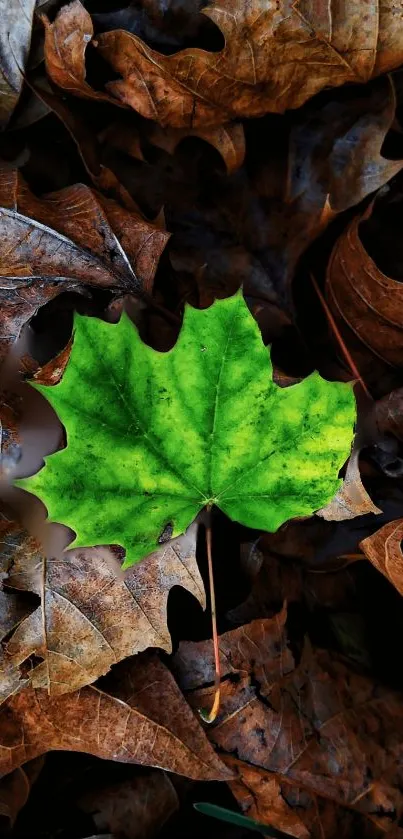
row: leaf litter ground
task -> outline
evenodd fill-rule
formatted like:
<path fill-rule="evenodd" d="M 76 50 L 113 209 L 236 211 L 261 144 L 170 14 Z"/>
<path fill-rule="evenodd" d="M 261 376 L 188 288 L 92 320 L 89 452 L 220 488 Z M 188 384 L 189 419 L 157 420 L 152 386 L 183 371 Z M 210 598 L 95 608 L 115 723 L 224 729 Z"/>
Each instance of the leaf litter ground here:
<path fill-rule="evenodd" d="M 399 837 L 402 832 L 402 672 L 395 641 L 402 635 L 403 367 L 401 299 L 402 107 L 403 20 L 384 3 L 366 16 L 354 1 L 334 9 L 332 24 L 315 4 L 261 10 L 260 3 L 121 2 L 33 2 L 22 20 L 19 3 L 7 3 L 7 39 L 0 39 L 2 96 L 0 149 L 1 373 L 0 392 L 1 539 L 0 820 L 11 837 L 205 837 L 206 829 L 234 839 L 250 835 L 245 824 L 213 821 L 191 806 L 202 801 L 240 813 L 287 837 Z M 217 498 L 220 471 L 239 473 L 270 440 L 241 398 L 249 381 L 257 387 L 271 347 L 273 386 L 281 404 L 303 391 L 307 400 L 295 399 L 295 428 L 287 427 L 288 453 L 283 457 L 288 489 L 258 511 L 214 507 L 211 522 L 223 696 L 216 724 L 204 728 L 197 710 L 212 703 L 214 667 L 209 610 L 203 611 L 208 576 L 203 516 L 182 536 L 199 506 L 177 523 L 173 509 L 159 509 L 155 522 L 145 507 L 142 525 L 121 503 L 122 467 L 133 455 L 125 437 L 102 440 L 122 526 L 101 529 L 105 489 L 95 468 L 86 468 L 81 444 L 97 441 L 84 412 L 89 399 L 96 420 L 115 414 L 116 400 L 106 379 L 82 393 L 86 370 L 101 359 L 116 376 L 125 351 L 119 336 L 128 328 L 133 339 L 134 393 L 141 392 L 150 358 L 173 359 L 187 329 L 207 348 L 214 337 L 211 314 L 236 304 L 245 308 L 242 366 L 226 372 L 235 394 L 223 404 L 216 470 L 207 475 L 203 498 Z M 319 382 L 330 393 L 351 393 L 354 381 L 357 415 L 356 441 L 349 460 L 351 426 L 328 478 L 326 448 L 318 435 L 309 467 L 330 490 L 312 497 L 300 478 L 301 422 L 314 408 L 312 385 Z M 207 440 L 190 447 L 183 420 L 164 406 L 165 438 L 176 443 L 182 483 L 187 469 L 205 473 Z M 49 525 L 39 500 L 11 485 L 27 475 L 32 486 L 71 456 Z M 80 471 L 95 485 L 79 522 L 68 485 Z M 168 394 L 174 401 L 185 394 L 199 414 L 210 402 L 208 387 L 197 401 L 190 381 Z M 74 424 L 55 403 L 58 418 L 28 379 L 53 400 L 68 388 Z M 96 333 L 96 358 L 87 359 L 78 326 L 72 343 L 74 311 L 77 323 Z M 187 347 L 187 378 L 212 356 Z M 150 482 L 150 472 L 138 463 L 129 470 L 134 483 Z M 268 426 L 270 400 L 261 389 L 261 426 Z M 123 546 L 135 558 L 151 555 L 125 571 Z M 151 472 L 154 483 L 165 480 L 159 462 Z M 284 432 L 285 410 L 272 428 Z M 69 547 L 80 529 L 83 547 Z M 152 399 L 142 398 L 142 410 L 151 411 Z M 335 419 L 334 404 L 329 402 L 327 422 Z M 289 500 L 298 481 L 298 506 Z M 72 427 L 80 446 L 71 445 Z"/>

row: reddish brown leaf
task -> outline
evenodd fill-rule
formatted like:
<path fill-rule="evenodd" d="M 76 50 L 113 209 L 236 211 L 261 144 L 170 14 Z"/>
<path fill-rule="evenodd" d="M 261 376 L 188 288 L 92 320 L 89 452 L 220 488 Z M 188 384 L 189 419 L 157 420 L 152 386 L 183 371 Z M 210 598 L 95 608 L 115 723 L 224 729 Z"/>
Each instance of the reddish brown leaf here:
<path fill-rule="evenodd" d="M 202 126 L 194 129 L 163 129 L 157 125 L 152 125 L 147 138 L 152 144 L 161 148 L 172 154 L 175 150 L 179 142 L 188 137 L 198 137 L 214 146 L 224 160 L 228 174 L 235 172 L 243 163 L 245 155 L 245 139 L 243 126 L 238 123 L 229 123 L 224 125 L 206 128 Z"/>
<path fill-rule="evenodd" d="M 86 752 L 106 759 L 153 766 L 200 780 L 227 780 L 234 774 L 223 765 L 208 742 L 202 729 L 183 697 L 169 671 L 155 655 L 143 655 L 114 669 L 113 679 L 99 687 L 86 687 L 76 692 L 53 698 L 45 691 L 28 688 L 16 695 L 5 704 L 0 712 L 1 745 L 0 750 L 0 773 L 7 774 L 26 761 L 52 750 L 62 750 Z"/>
<path fill-rule="evenodd" d="M 360 222 L 369 217 L 371 210 L 371 206 L 361 215 L 354 219 L 336 243 L 328 266 L 326 292 L 330 306 L 338 323 L 342 326 L 348 347 L 351 333 L 373 354 L 392 366 L 401 366 L 403 347 L 403 324 L 401 314 L 403 302 L 403 287 L 401 283 L 383 274 L 365 250 L 360 237 L 359 230 Z M 355 344 L 350 350 L 355 356 Z"/>
<path fill-rule="evenodd" d="M 297 811 L 293 810 L 288 804 L 283 793 L 284 781 L 282 786 L 279 776 L 267 773 L 244 762 L 228 760 L 228 765 L 232 765 L 238 772 L 239 777 L 230 783 L 231 790 L 237 799 L 244 813 L 249 817 L 264 824 L 272 825 L 298 839 L 310 839 L 312 832 L 308 830 Z"/>
<path fill-rule="evenodd" d="M 228 758 L 224 761 L 232 768 L 237 770 L 239 775 L 237 780 L 230 782 L 230 786 L 243 811 L 248 817 L 282 830 L 291 836 L 303 839 L 349 839 L 360 836 L 364 839 L 383 839 L 391 834 L 352 809 L 343 806 L 327 798 L 321 797 L 277 774 L 253 767 L 246 763 L 232 758 Z M 396 838 L 402 839 L 403 831 L 397 827 Z"/>
<path fill-rule="evenodd" d="M 372 563 L 395 587 L 403 596 L 403 555 L 402 551 L 403 529 L 403 519 L 399 519 L 388 523 L 373 534 L 360 542 L 360 546 L 366 556 Z"/>
<path fill-rule="evenodd" d="M 403 727 L 403 704 L 401 695 L 355 672 L 333 654 L 319 650 L 313 652 L 307 647 L 299 665 L 292 670 L 283 667 L 286 638 L 278 635 L 279 625 L 272 619 L 258 621 L 220 636 L 220 648 L 225 648 L 226 658 L 237 666 L 231 678 L 222 682 L 222 703 L 217 723 L 209 729 L 210 739 L 223 754 L 237 754 L 240 760 L 283 776 L 312 795 L 326 798 L 353 809 L 386 828 L 391 826 L 390 814 L 400 813 L 403 803 L 399 765 L 400 732 Z M 179 681 L 192 688 L 187 695 L 192 706 L 210 705 L 213 689 L 205 686 L 204 676 L 209 674 L 213 662 L 204 643 L 188 645 L 185 641 L 179 648 Z M 239 655 L 240 638 L 244 640 L 246 651 L 249 638 L 254 641 L 253 654 Z M 270 637 L 277 642 L 277 656 L 273 658 Z M 260 625 L 260 638 L 255 630 Z M 329 830 L 327 837 L 336 835 Z"/>
<path fill-rule="evenodd" d="M 98 48 L 103 56 L 122 77 L 121 81 L 109 82 L 108 89 L 117 99 L 138 111 L 145 117 L 177 128 L 217 125 L 241 116 L 255 117 L 271 111 L 278 112 L 298 107 L 323 88 L 351 82 L 364 82 L 374 76 L 398 66 L 402 61 L 402 49 L 398 34 L 398 23 L 388 0 L 383 0 L 378 7 L 363 15 L 360 0 L 351 0 L 341 9 L 337 3 L 330 11 L 312 2 L 290 5 L 284 0 L 263 9 L 260 0 L 253 0 L 246 4 L 241 0 L 214 0 L 202 11 L 220 28 L 225 39 L 225 46 L 221 51 L 212 53 L 205 50 L 189 48 L 167 56 L 159 53 L 149 47 L 136 36 L 122 30 L 107 32 L 97 37 Z"/>
<path fill-rule="evenodd" d="M 73 335 L 65 346 L 53 359 L 41 366 L 36 365 L 38 364 L 30 365 L 36 370 L 33 372 L 32 379 L 36 382 L 45 385 L 56 385 L 61 379 L 68 363 L 73 343 Z"/>
<path fill-rule="evenodd" d="M 83 184 L 78 184 L 38 199 L 31 193 L 21 177 L 16 171 L 3 168 L 0 174 L 0 230 L 2 237 L 0 252 L 0 270 L 3 277 L 0 299 L 3 308 L 0 318 L 1 350 L 2 355 L 17 337 L 24 323 L 45 303 L 64 291 L 73 289 L 80 290 L 84 286 L 104 287 L 125 292 L 149 289 L 160 254 L 168 238 L 167 234 L 138 215 L 123 208 L 110 199 L 105 199 Z M 119 240 L 119 235 L 123 236 L 127 253 Z"/>
<path fill-rule="evenodd" d="M 285 607 L 274 618 L 254 621 L 247 625 L 220 636 L 219 641 L 221 668 L 221 677 L 242 673 L 247 674 L 250 670 L 252 661 L 258 683 L 268 686 L 273 680 L 283 676 L 294 668 L 294 659 L 287 645 L 285 626 L 287 611 Z M 192 690 L 204 683 L 214 682 L 214 668 L 213 653 L 211 641 L 203 642 L 182 642 L 175 657 L 175 669 L 179 676 L 179 681 L 184 690 Z"/>
<path fill-rule="evenodd" d="M 223 159 L 228 174 L 232 174 L 243 164 L 246 150 L 243 126 L 239 123 L 229 123 L 221 126 L 204 128 L 186 129 L 163 128 L 156 123 L 145 122 L 139 127 L 136 120 L 129 121 L 126 114 L 126 119 L 117 121 L 108 127 L 102 134 L 101 140 L 139 160 L 144 161 L 144 157 L 142 149 L 142 140 L 173 154 L 181 141 L 190 137 L 197 137 L 214 146 Z"/>
<path fill-rule="evenodd" d="M 93 99 L 99 101 L 114 101 L 111 97 L 104 93 L 95 90 L 86 82 L 85 55 L 86 49 L 93 36 L 93 27 L 91 17 L 79 0 L 75 0 L 64 6 L 59 12 L 54 23 L 50 23 L 46 15 L 41 16 L 45 27 L 45 60 L 47 72 L 52 80 L 59 86 L 71 93 L 87 99 Z"/>
<path fill-rule="evenodd" d="M 7 560 L 8 572 L 3 583 L 11 593 L 7 631 L 14 630 L 5 647 L 5 682 L 1 693 L 5 696 L 11 668 L 17 679 L 18 667 L 32 655 L 44 660 L 31 671 L 30 682 L 33 687 L 46 688 L 51 696 L 77 689 L 94 681 L 122 659 L 151 647 L 159 647 L 170 653 L 171 641 L 166 621 L 169 590 L 176 585 L 181 585 L 205 605 L 204 589 L 195 558 L 197 526 L 193 525 L 185 535 L 168 543 L 124 574 L 120 571 L 120 563 L 107 548 L 91 548 L 65 552 L 59 557 L 47 559 L 38 543 L 14 522 L 3 518 L 3 537 L 9 544 Z M 14 592 L 33 592 L 40 597 L 40 606 L 30 614 L 22 613 Z"/>

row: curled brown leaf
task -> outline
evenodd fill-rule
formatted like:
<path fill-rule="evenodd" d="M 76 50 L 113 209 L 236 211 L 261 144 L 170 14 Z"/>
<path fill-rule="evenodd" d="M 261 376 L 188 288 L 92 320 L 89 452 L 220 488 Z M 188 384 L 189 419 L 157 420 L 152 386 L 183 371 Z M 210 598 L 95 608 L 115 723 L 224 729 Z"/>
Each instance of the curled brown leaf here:
<path fill-rule="evenodd" d="M 372 535 L 361 541 L 360 546 L 365 555 L 380 572 L 392 583 L 399 593 L 403 595 L 403 555 L 402 551 L 403 529 L 403 519 L 398 519 L 386 524 Z"/>

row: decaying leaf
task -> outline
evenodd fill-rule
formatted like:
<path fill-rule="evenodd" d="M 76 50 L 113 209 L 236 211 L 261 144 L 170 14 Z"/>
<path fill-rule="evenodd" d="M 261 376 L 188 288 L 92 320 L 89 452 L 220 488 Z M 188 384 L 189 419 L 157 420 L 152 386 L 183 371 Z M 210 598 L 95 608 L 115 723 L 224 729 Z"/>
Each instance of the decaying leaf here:
<path fill-rule="evenodd" d="M 29 368 L 26 372 L 31 374 L 34 381 L 40 384 L 51 386 L 59 383 L 63 375 L 69 360 L 73 343 L 73 337 L 71 337 L 64 348 L 52 359 L 41 366 L 33 360 L 29 360 Z M 28 359 L 25 364 L 28 366 Z"/>
<path fill-rule="evenodd" d="M 0 780 L 0 829 L 10 829 L 13 825 L 18 814 L 27 801 L 33 784 L 42 770 L 44 760 L 43 757 L 38 757 L 25 763 L 24 766 L 18 767 Z"/>
<path fill-rule="evenodd" d="M 19 666 L 31 656 L 36 656 L 37 664 L 30 673 L 30 685 L 46 689 L 52 696 L 75 690 L 94 681 L 122 659 L 151 647 L 159 647 L 170 653 L 171 641 L 166 621 L 169 590 L 176 585 L 182 585 L 205 606 L 205 595 L 195 556 L 197 525 L 193 525 L 185 535 L 162 546 L 139 566 L 124 574 L 120 571 L 120 563 L 107 547 L 65 552 L 59 557 L 47 559 L 39 543 L 15 522 L 5 517 L 2 538 L 7 546 L 7 569 L 2 596 L 8 617 L 3 633 L 13 631 L 5 646 L 5 680 L 11 670 L 17 679 Z M 16 596 L 18 592 L 33 592 L 41 599 L 38 607 L 27 614 Z M 7 690 L 7 679 L 1 687 L 1 694 L 5 697 Z"/>
<path fill-rule="evenodd" d="M 139 126 L 134 116 L 130 121 L 129 115 L 125 115 L 125 119 L 118 120 L 108 127 L 102 134 L 102 141 L 110 144 L 114 147 L 139 160 L 144 160 L 142 149 L 142 140 L 167 151 L 170 155 L 174 153 L 178 144 L 183 140 L 190 137 L 196 137 L 205 141 L 216 148 L 225 163 L 227 174 L 232 174 L 243 164 L 246 150 L 244 130 L 242 124 L 234 122 L 218 126 L 179 129 L 163 128 L 156 123 L 145 122 Z"/>
<path fill-rule="evenodd" d="M 348 839 L 354 836 L 370 839 L 385 839 L 389 834 L 383 828 L 356 811 L 328 798 L 316 795 L 302 785 L 295 784 L 283 776 L 263 769 L 252 766 L 248 763 L 229 757 L 224 761 L 238 773 L 238 778 L 230 783 L 230 787 L 245 815 L 266 825 L 275 826 L 277 830 L 283 830 L 285 835 L 302 839 Z M 396 839 L 401 839 L 401 829 L 397 828 Z"/>
<path fill-rule="evenodd" d="M 200 306 L 208 306 L 217 297 L 228 296 L 242 285 L 245 295 L 265 301 L 266 310 L 269 302 L 291 310 L 290 289 L 300 257 L 339 214 L 360 201 L 372 191 L 381 188 L 389 178 L 401 169 L 401 160 L 389 160 L 380 153 L 396 112 L 396 98 L 392 82 L 383 76 L 363 87 L 357 86 L 332 92 L 328 98 L 310 103 L 294 113 L 291 124 L 277 116 L 261 120 L 254 133 L 248 135 L 248 158 L 237 177 L 213 177 L 206 202 L 204 192 L 176 197 L 170 189 L 164 197 L 169 224 L 177 224 L 169 255 L 177 278 L 184 276 L 189 284 L 198 285 Z M 173 130 L 151 127 L 150 134 L 170 135 Z M 275 323 L 281 321 L 277 313 Z"/>
<path fill-rule="evenodd" d="M 360 237 L 359 224 L 370 216 L 371 205 L 364 213 L 355 218 L 336 242 L 328 267 L 326 289 L 329 305 L 338 323 L 346 336 L 346 342 L 354 358 L 355 344 L 351 345 L 349 335 L 359 340 L 365 349 L 391 366 L 401 366 L 403 349 L 403 322 L 401 314 L 403 299 L 403 287 L 401 283 L 383 274 L 366 251 Z"/>
<path fill-rule="evenodd" d="M 45 27 L 45 58 L 47 73 L 56 84 L 68 92 L 87 99 L 93 99 L 99 101 L 113 101 L 112 97 L 100 91 L 95 91 L 86 81 L 85 55 L 86 49 L 93 36 L 93 25 L 90 15 L 79 0 L 73 0 L 73 2 L 66 4 L 59 12 L 54 23 L 50 23 L 46 15 L 41 16 Z"/>
<path fill-rule="evenodd" d="M 202 126 L 194 129 L 161 129 L 159 125 L 152 125 L 147 138 L 152 144 L 161 148 L 172 154 L 181 140 L 194 136 L 204 140 L 214 146 L 223 158 L 228 174 L 232 174 L 243 164 L 246 150 L 243 125 L 237 123 L 230 123 L 206 128 Z"/>
<path fill-rule="evenodd" d="M 271 363 L 258 328 L 240 292 L 202 311 L 187 307 L 181 332 L 175 347 L 169 353 L 159 353 L 143 343 L 135 327 L 124 314 L 117 326 L 84 317 L 76 317 L 75 336 L 71 358 L 61 383 L 51 388 L 36 385 L 59 415 L 67 430 L 67 447 L 45 459 L 45 468 L 35 476 L 19 481 L 19 485 L 38 494 L 46 505 L 51 519 L 69 525 L 76 533 L 75 545 L 120 544 L 126 549 L 126 568 L 155 549 L 167 523 L 174 538 L 185 530 L 205 505 L 215 504 L 231 518 L 252 527 L 273 530 L 292 516 L 310 514 L 333 496 L 339 485 L 338 472 L 350 449 L 356 401 L 349 385 L 325 381 L 316 373 L 294 387 L 282 389 L 273 382 Z M 108 407 L 104 415 L 99 412 L 100 403 Z M 71 395 L 82 392 L 80 404 Z M 82 426 L 83 411 L 86 416 L 85 435 Z M 100 491 L 105 504 L 98 504 Z"/>
<path fill-rule="evenodd" d="M 183 697 L 168 669 L 152 654 L 141 654 L 139 658 L 121 664 L 114 669 L 113 678 L 98 687 L 85 687 L 79 691 L 52 698 L 43 690 L 25 689 L 5 703 L 0 712 L 0 775 L 7 774 L 26 761 L 55 749 L 90 753 L 106 759 L 153 766 L 200 780 L 228 780 L 234 773 L 225 767 L 208 742 L 202 729 Z"/>
<path fill-rule="evenodd" d="M 372 563 L 395 587 L 399 593 L 403 595 L 403 555 L 402 551 L 403 529 L 403 519 L 398 519 L 386 524 L 372 535 L 361 541 L 360 546 L 366 556 Z"/>
<path fill-rule="evenodd" d="M 222 678 L 234 676 L 237 674 L 249 672 L 252 660 L 256 678 L 260 684 L 271 684 L 274 675 L 274 679 L 285 676 L 294 669 L 294 659 L 287 645 L 285 630 L 287 611 L 285 606 L 275 617 L 265 620 L 256 620 L 220 636 L 219 641 L 220 661 Z M 204 684 L 211 684 L 214 680 L 214 660 L 212 654 L 212 646 L 210 641 L 196 642 L 181 642 L 174 659 L 175 670 L 181 687 L 186 691 L 193 690 Z"/>
<path fill-rule="evenodd" d="M 350 519 L 370 513 L 379 514 L 382 512 L 374 503 L 367 492 L 362 482 L 359 467 L 359 456 L 360 450 L 357 444 L 353 448 L 351 455 L 349 459 L 344 480 L 341 487 L 335 496 L 327 506 L 318 511 L 318 515 L 322 517 L 327 521 L 342 521 Z"/>
<path fill-rule="evenodd" d="M 82 184 L 77 184 L 39 199 L 32 194 L 17 171 L 3 167 L 0 173 L 0 230 L 1 234 L 0 269 L 2 276 L 0 328 L 1 341 L 0 352 L 2 356 L 19 335 L 21 328 L 42 305 L 64 291 L 81 289 L 85 286 L 103 287 L 122 292 L 137 292 L 142 289 L 149 290 L 159 257 L 168 239 L 169 235 L 137 214 L 129 211 Z"/>
<path fill-rule="evenodd" d="M 398 34 L 399 28 L 395 9 L 385 0 L 362 15 L 362 4 L 355 0 L 350 0 L 342 9 L 338 3 L 330 9 L 320 8 L 313 2 L 289 4 L 286 0 L 262 8 L 261 0 L 253 0 L 246 4 L 241 0 L 215 0 L 202 10 L 220 29 L 225 39 L 225 47 L 217 53 L 190 47 L 168 57 L 150 48 L 138 37 L 120 29 L 104 33 L 97 38 L 97 45 L 101 54 L 123 78 L 107 85 L 108 91 L 121 102 L 132 107 L 145 117 L 175 128 L 216 125 L 240 117 L 257 117 L 269 111 L 278 112 L 298 107 L 323 88 L 351 82 L 365 82 L 374 76 L 398 66 L 402 61 L 402 49 Z"/>
<path fill-rule="evenodd" d="M 109 831 L 122 839 L 148 839 L 157 834 L 167 820 L 179 806 L 179 801 L 174 787 L 167 774 L 157 770 L 152 770 L 116 785 L 91 791 L 79 798 L 77 803 L 79 807 L 91 816 L 98 830 Z"/>
<path fill-rule="evenodd" d="M 328 206 L 329 221 L 337 213 L 357 204 L 364 198 L 379 189 L 402 169 L 403 161 L 386 159 L 382 153 L 385 138 L 393 123 L 396 112 L 396 97 L 392 78 L 388 76 L 374 80 L 364 87 L 354 87 L 348 90 L 335 91 L 332 97 L 320 104 L 309 104 L 297 114 L 290 133 L 290 200 L 299 198 L 307 214 L 322 203 L 325 211 L 324 198 L 328 197 Z"/>
<path fill-rule="evenodd" d="M 1 28 L 0 33 L 0 124 L 2 128 L 7 123 L 18 101 L 23 85 L 24 72 L 28 57 L 31 39 L 31 32 L 36 0 L 23 0 L 23 7 L 20 0 L 1 0 L 0 7 Z"/>
<path fill-rule="evenodd" d="M 288 649 L 283 617 L 257 621 L 225 634 L 219 638 L 220 651 L 225 651 L 224 672 L 233 675 L 222 682 L 222 704 L 216 724 L 208 729 L 209 737 L 223 755 L 236 755 L 242 761 L 280 776 L 311 794 L 353 809 L 386 830 L 392 826 L 395 814 L 400 813 L 403 802 L 399 764 L 403 718 L 403 704 L 401 695 L 354 671 L 333 653 L 306 647 L 298 666 L 292 667 L 292 657 Z M 195 707 L 210 705 L 213 689 L 203 678 L 211 672 L 213 656 L 204 643 L 190 645 L 184 641 L 179 648 L 176 671 L 187 692 L 188 701 Z M 274 820 L 276 813 L 273 808 L 271 824 L 280 827 Z M 334 826 L 325 836 L 335 836 Z M 278 653 L 273 656 L 273 645 Z M 249 651 L 253 645 L 253 657 Z"/>

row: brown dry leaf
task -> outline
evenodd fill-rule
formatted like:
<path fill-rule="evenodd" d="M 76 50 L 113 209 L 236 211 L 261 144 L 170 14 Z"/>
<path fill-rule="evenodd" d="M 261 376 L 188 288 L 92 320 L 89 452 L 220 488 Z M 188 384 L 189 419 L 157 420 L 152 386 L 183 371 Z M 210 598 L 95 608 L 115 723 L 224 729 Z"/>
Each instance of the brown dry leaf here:
<path fill-rule="evenodd" d="M 207 127 L 202 126 L 192 129 L 164 129 L 157 124 L 152 125 L 148 133 L 147 140 L 154 145 L 163 149 L 172 155 L 178 144 L 187 137 L 198 137 L 214 146 L 223 159 L 227 170 L 227 174 L 231 174 L 243 165 L 246 150 L 244 130 L 242 125 L 238 123 L 230 123 L 219 126 Z"/>
<path fill-rule="evenodd" d="M 336 242 L 327 270 L 326 295 L 331 309 L 346 338 L 347 346 L 355 357 L 355 343 L 351 345 L 351 337 L 358 339 L 362 348 L 368 350 L 388 365 L 400 367 L 402 363 L 403 343 L 403 321 L 401 313 L 403 304 L 403 287 L 401 283 L 383 274 L 366 251 L 360 238 L 359 229 L 360 223 L 371 215 L 371 205 L 363 214 L 355 218 Z"/>
<path fill-rule="evenodd" d="M 73 336 L 72 336 L 65 347 L 52 359 L 40 367 L 36 362 L 31 363 L 32 379 L 39 384 L 50 386 L 58 384 L 62 377 L 69 360 L 73 343 Z M 33 364 L 34 366 L 35 372 L 33 372 Z"/>
<path fill-rule="evenodd" d="M 342 521 L 350 519 L 370 513 L 381 514 L 383 511 L 374 504 L 366 490 L 361 480 L 359 468 L 359 457 L 360 447 L 355 444 L 347 466 L 345 477 L 342 486 L 334 498 L 327 505 L 316 513 L 327 521 Z"/>
<path fill-rule="evenodd" d="M 46 559 L 39 544 L 14 522 L 9 523 L 10 540 L 5 522 L 3 538 L 11 544 L 8 553 L 8 574 L 3 583 L 12 592 L 33 592 L 40 597 L 40 604 L 36 610 L 18 621 L 18 614 L 9 630 L 18 623 L 5 648 L 5 661 L 14 671 L 32 655 L 43 659 L 30 673 L 30 682 L 33 687 L 46 689 L 52 696 L 75 690 L 94 681 L 122 659 L 153 646 L 171 652 L 171 640 L 166 621 L 168 596 L 172 586 L 180 585 L 193 594 L 205 607 L 205 593 L 195 557 L 197 528 L 195 524 L 182 536 L 165 544 L 157 551 L 124 574 L 120 569 L 120 563 L 107 548 L 91 548 L 68 551 L 55 558 Z"/>
<path fill-rule="evenodd" d="M 290 306 L 289 291 L 299 258 L 339 212 L 360 201 L 369 191 L 380 188 L 389 177 L 401 168 L 402 162 L 388 160 L 379 153 L 395 113 L 396 104 L 394 88 L 390 80 L 384 77 L 361 87 L 344 88 L 319 102 L 309 104 L 293 115 L 292 123 L 274 116 L 261 121 L 257 132 L 248 134 L 248 164 L 240 169 L 237 177 L 215 176 L 206 201 L 204 194 L 166 195 L 167 217 L 177 225 L 169 254 L 176 275 L 200 292 L 196 304 L 208 306 L 214 298 L 233 294 L 242 283 L 245 294 L 271 305 Z M 280 319 L 276 312 L 273 319 L 283 327 Z M 162 134 L 170 132 L 159 129 Z"/>
<path fill-rule="evenodd" d="M 95 135 L 84 121 L 60 95 L 56 95 L 45 79 L 32 86 L 36 98 L 42 102 L 43 106 L 57 116 L 66 128 L 75 144 L 84 166 L 94 185 L 97 189 L 105 191 L 129 210 L 137 212 L 141 215 L 138 207 L 127 191 L 111 170 L 104 166 L 101 161 L 99 145 Z"/>
<path fill-rule="evenodd" d="M 79 0 L 65 5 L 59 12 L 53 24 L 50 23 L 46 15 L 41 15 L 45 28 L 45 61 L 47 73 L 55 84 L 72 94 L 88 99 L 118 103 L 109 95 L 93 89 L 86 81 L 85 54 L 87 46 L 91 41 L 94 33 L 91 17 Z"/>
<path fill-rule="evenodd" d="M 78 807 L 91 816 L 98 830 L 107 831 L 121 839 L 149 839 L 159 832 L 167 820 L 178 808 L 179 802 L 175 789 L 166 773 L 156 770 L 151 770 L 146 773 L 112 786 L 98 788 L 87 793 L 77 800 Z"/>
<path fill-rule="evenodd" d="M 132 107 L 147 118 L 176 128 L 218 125 L 239 117 L 255 117 L 271 111 L 279 112 L 298 107 L 321 89 L 350 82 L 364 82 L 401 64 L 403 56 L 399 24 L 402 20 L 402 12 L 389 0 L 381 0 L 380 5 L 363 12 L 361 0 L 351 0 L 342 6 L 338 2 L 330 8 L 320 6 L 312 0 L 301 0 L 291 5 L 284 0 L 262 6 L 261 0 L 252 0 L 245 4 L 244 0 L 213 0 L 203 11 L 220 29 L 225 39 L 225 46 L 221 51 L 213 52 L 195 48 L 183 49 L 173 55 L 163 55 L 147 46 L 140 38 L 122 30 L 106 32 L 97 38 L 97 45 L 101 54 L 123 78 L 107 85 L 108 90 L 121 102 Z"/>
<path fill-rule="evenodd" d="M 156 265 L 169 235 L 137 214 L 125 209 L 110 199 L 106 199 L 83 184 L 74 185 L 39 199 L 32 194 L 17 171 L 4 168 L 0 169 L 0 270 L 3 278 L 0 299 L 2 309 L 0 320 L 1 354 L 5 354 L 10 345 L 18 338 L 22 327 L 42 305 L 64 291 L 82 290 L 83 286 L 104 287 L 123 292 L 150 291 Z M 118 239 L 124 236 L 124 244 Z"/>
<path fill-rule="evenodd" d="M 365 555 L 372 563 L 395 587 L 400 594 L 403 595 L 403 555 L 402 551 L 403 529 L 403 519 L 399 519 L 388 523 L 373 534 L 360 542 L 360 547 Z"/>
<path fill-rule="evenodd" d="M 303 787 L 293 783 L 283 776 L 258 768 L 253 767 L 246 763 L 229 757 L 224 759 L 227 765 L 238 771 L 238 779 L 229 783 L 230 787 L 245 815 L 264 824 L 273 825 L 282 830 L 288 835 L 301 839 L 349 839 L 354 836 L 363 839 L 385 839 L 393 835 L 360 814 L 333 801 L 314 794 Z M 402 839 L 403 831 L 397 827 L 396 838 Z"/>
<path fill-rule="evenodd" d="M 100 139 L 117 149 L 141 161 L 145 160 L 142 149 L 142 139 L 153 145 L 162 149 L 172 155 L 181 141 L 189 137 L 197 137 L 214 146 L 223 159 L 228 174 L 231 174 L 242 166 L 246 152 L 244 128 L 241 123 L 230 123 L 220 126 L 203 128 L 203 126 L 193 129 L 186 129 L 163 128 L 156 123 L 147 122 L 139 126 L 135 121 L 128 121 L 126 114 L 126 120 L 121 119 L 113 123 L 102 132 Z"/>
<path fill-rule="evenodd" d="M 219 643 L 221 670 L 222 677 L 238 674 L 247 674 L 250 670 L 252 661 L 256 678 L 261 685 L 270 685 L 272 681 L 289 673 L 294 667 L 294 659 L 288 647 L 285 632 L 285 625 L 287 617 L 287 610 L 285 606 L 274 618 L 257 620 L 219 636 Z M 182 642 L 174 659 L 175 671 L 178 675 L 178 680 L 183 690 L 192 690 L 204 683 L 214 683 L 214 660 L 211 640 L 199 642 Z"/>
<path fill-rule="evenodd" d="M 403 801 L 400 767 L 403 720 L 403 703 L 401 695 L 356 672 L 335 655 L 324 650 L 311 651 L 307 645 L 298 666 L 293 669 L 284 668 L 287 639 L 273 619 L 257 621 L 220 637 L 220 648 L 237 669 L 222 684 L 222 702 L 217 723 L 209 728 L 209 737 L 223 755 L 233 755 L 253 766 L 281 775 L 313 796 L 329 799 L 342 806 L 351 808 L 385 829 L 391 826 L 394 814 L 402 812 Z M 193 707 L 210 706 L 213 689 L 204 679 L 212 667 L 212 656 L 203 641 L 199 645 L 182 642 L 178 654 L 179 682 L 191 687 L 186 696 Z M 239 653 L 240 637 L 245 639 L 245 656 Z M 247 638 L 253 638 L 253 654 L 247 647 Z M 275 640 L 277 653 L 274 657 L 270 636 Z M 329 828 L 326 837 L 337 836 Z M 293 659 L 287 651 L 289 664 Z"/>
<path fill-rule="evenodd" d="M 119 665 L 114 669 L 113 678 L 103 680 L 103 685 L 86 687 L 79 691 L 51 698 L 46 691 L 27 688 L 10 699 L 0 710 L 0 774 L 7 774 L 28 760 L 52 750 L 85 752 L 110 760 L 154 766 L 198 780 L 229 780 L 234 774 L 224 766 L 208 742 L 200 725 L 185 700 L 169 671 L 155 654 L 142 654 L 137 658 Z"/>
<path fill-rule="evenodd" d="M 44 757 L 38 757 L 25 763 L 23 767 L 18 767 L 11 773 L 5 776 L 0 782 L 0 830 L 3 826 L 6 834 L 12 827 L 18 814 L 27 801 L 32 787 L 42 769 L 44 761 Z"/>
<path fill-rule="evenodd" d="M 23 85 L 25 67 L 28 59 L 31 39 L 31 33 L 36 0 L 6 0 L 0 0 L 0 15 L 1 21 L 0 42 L 0 124 L 3 128 L 8 121 L 18 101 Z"/>
<path fill-rule="evenodd" d="M 298 839 L 308 839 L 312 837 L 311 831 L 307 829 L 300 817 L 288 804 L 284 797 L 281 782 L 278 776 L 267 773 L 244 762 L 228 760 L 228 764 L 238 771 L 238 778 L 230 783 L 230 788 L 245 814 L 249 817 L 264 824 L 275 825 L 277 829 L 285 832 Z"/>
<path fill-rule="evenodd" d="M 339 213 L 357 204 L 364 198 L 384 185 L 402 169 L 403 161 L 386 159 L 382 154 L 384 140 L 394 121 L 396 112 L 396 96 L 392 78 L 387 76 L 373 80 L 370 84 L 358 89 L 335 91 L 332 96 L 321 104 L 313 103 L 306 106 L 295 119 L 290 136 L 290 199 L 305 198 L 305 210 L 313 212 L 312 202 L 323 205 L 321 222 L 323 229 Z"/>

